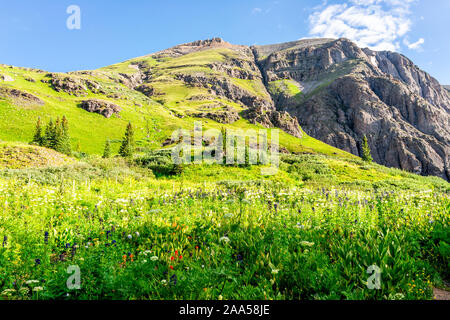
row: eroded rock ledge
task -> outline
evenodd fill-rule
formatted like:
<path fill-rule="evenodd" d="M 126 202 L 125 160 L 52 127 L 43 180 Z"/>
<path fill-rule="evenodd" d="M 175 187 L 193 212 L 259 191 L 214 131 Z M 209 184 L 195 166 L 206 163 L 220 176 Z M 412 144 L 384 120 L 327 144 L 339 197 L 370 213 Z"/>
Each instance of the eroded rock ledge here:
<path fill-rule="evenodd" d="M 110 118 L 114 114 L 118 115 L 121 111 L 121 107 L 107 101 L 100 100 L 96 99 L 92 99 L 90 100 L 86 100 L 81 103 L 80 107 L 88 112 L 100 114 L 106 118 Z"/>

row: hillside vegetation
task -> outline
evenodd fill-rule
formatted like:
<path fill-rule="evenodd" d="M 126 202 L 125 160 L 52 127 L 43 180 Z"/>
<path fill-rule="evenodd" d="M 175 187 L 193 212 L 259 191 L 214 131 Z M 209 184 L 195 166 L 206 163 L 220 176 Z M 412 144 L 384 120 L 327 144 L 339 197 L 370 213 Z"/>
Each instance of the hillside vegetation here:
<path fill-rule="evenodd" d="M 369 142 L 364 144 L 365 160 L 310 137 L 300 126 L 297 119 L 275 106 L 286 101 L 292 108 L 306 101 L 313 104 L 315 93 L 326 102 L 325 88 L 349 70 L 364 70 L 367 66 L 360 61 L 343 62 L 309 84 L 285 77 L 289 65 L 269 57 L 287 55 L 289 64 L 299 66 L 291 50 L 304 50 L 311 45 L 327 52 L 331 40 L 310 40 L 253 49 L 229 44 L 219 38 L 184 45 L 96 70 L 65 73 L 49 73 L 39 70 L 0 65 L 0 135 L 0 299 L 224 299 L 290 299 L 313 300 L 340 299 L 433 300 L 433 287 L 444 288 L 449 281 L 450 245 L 450 184 L 440 177 L 418 175 L 371 162 Z M 201 120 L 203 133 L 209 129 L 280 129 L 280 164 L 275 175 L 265 175 L 261 164 L 174 164 L 170 151 L 178 142 L 171 139 L 172 131 L 182 128 L 194 135 L 194 123 Z M 44 130 L 50 119 L 62 119 L 52 132 L 33 139 L 38 117 Z M 81 271 L 81 286 L 75 289 L 67 287 L 68 269 L 75 267 Z M 374 267 L 382 273 L 379 290 L 370 290 L 368 269 Z M 282 76 L 263 77 L 255 62 L 258 58 Z M 69 155 L 31 144 L 32 140 L 43 146 L 65 146 L 70 137 L 71 148 L 54 148 Z M 211 146 L 203 140 L 193 148 L 191 156 L 202 152 Z"/>
<path fill-rule="evenodd" d="M 257 166 L 247 168 L 212 165 L 191 165 L 178 175 L 162 175 L 122 159 L 92 159 L 60 167 L 36 169 L 12 169 L 0 171 L 0 241 L 0 299 L 300 299 L 432 299 L 433 286 L 443 287 L 448 278 L 449 248 L 450 239 L 448 215 L 450 204 L 448 183 L 438 178 L 426 178 L 357 161 L 341 161 L 329 156 L 283 156 L 279 174 L 263 178 Z M 74 264 L 81 269 L 81 288 L 73 291 L 66 286 L 67 268 Z M 367 267 L 377 265 L 381 271 L 381 290 L 370 290 L 367 286 Z"/>
<path fill-rule="evenodd" d="M 17 169 L 32 168 L 53 167 L 57 167 L 70 164 L 74 162 L 74 160 L 65 155 L 61 154 L 50 149 L 23 144 L 2 142 L 0 140 L 0 169 Z"/>
<path fill-rule="evenodd" d="M 148 148 L 160 147 L 162 142 L 171 136 L 172 132 L 180 128 L 193 130 L 195 118 L 187 116 L 182 118 L 175 115 L 186 110 L 196 110 L 195 103 L 187 103 L 183 99 L 205 92 L 195 88 L 191 88 L 185 84 L 176 85 L 171 82 L 166 83 L 168 91 L 163 100 L 155 101 L 141 93 L 113 80 L 115 73 L 127 68 L 130 74 L 137 70 L 127 66 L 130 62 L 106 68 L 115 70 L 108 74 L 100 71 L 96 72 L 89 72 L 89 75 L 60 75 L 78 80 L 85 79 L 99 83 L 102 88 L 107 93 L 94 93 L 87 89 L 83 96 L 77 96 L 64 92 L 58 92 L 49 84 L 40 80 L 48 81 L 49 77 L 45 72 L 14 67 L 0 66 L 0 73 L 9 75 L 14 78 L 14 82 L 0 82 L 0 87 L 13 88 L 34 95 L 45 103 L 39 104 L 31 101 L 24 105 L 17 103 L 15 97 L 0 94 L 0 139 L 7 141 L 15 141 L 30 142 L 33 136 L 34 126 L 39 116 L 44 124 L 52 118 L 64 115 L 69 119 L 72 144 L 74 149 L 79 143 L 82 152 L 101 155 L 106 140 L 111 139 L 114 151 L 118 149 L 120 140 L 127 123 L 131 121 L 136 129 L 137 141 L 138 145 Z M 304 134 L 300 139 L 281 131 L 280 138 L 280 145 L 291 151 L 312 153 L 335 154 L 345 158 L 352 158 L 353 156 L 338 149 L 329 146 Z M 96 113 L 90 113 L 80 108 L 80 104 L 86 99 L 99 99 L 119 105 L 122 109 L 119 115 L 113 115 L 110 119 Z M 258 129 L 257 125 L 251 124 L 248 120 L 242 119 L 232 124 L 221 124 L 209 119 L 196 118 L 202 122 L 205 129 L 212 128 Z M 227 102 L 239 109 L 235 102 Z M 115 96 L 119 92 L 120 98 Z"/>

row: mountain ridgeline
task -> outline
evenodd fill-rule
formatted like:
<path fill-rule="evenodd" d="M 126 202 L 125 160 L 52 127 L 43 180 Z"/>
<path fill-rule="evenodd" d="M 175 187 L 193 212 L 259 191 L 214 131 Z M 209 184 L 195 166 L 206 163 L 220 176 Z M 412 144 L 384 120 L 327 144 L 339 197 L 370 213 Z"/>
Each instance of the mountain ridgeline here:
<path fill-rule="evenodd" d="M 310 39 L 274 45 L 252 46 L 233 45 L 218 38 L 180 45 L 146 56 L 133 59 L 97 70 L 72 72 L 67 74 L 47 73 L 35 69 L 34 79 L 24 79 L 30 82 L 39 82 L 52 90 L 66 95 L 56 98 L 62 101 L 70 101 L 80 107 L 75 109 L 113 122 L 108 125 L 98 121 L 98 131 L 107 131 L 112 123 L 123 116 L 129 120 L 133 117 L 145 118 L 145 106 L 171 128 L 187 124 L 186 119 L 201 118 L 218 126 L 239 126 L 243 123 L 271 128 L 276 126 L 303 144 L 311 137 L 352 154 L 362 156 L 363 151 L 361 143 L 366 135 L 373 159 L 377 163 L 423 175 L 434 175 L 450 181 L 450 92 L 403 55 L 392 52 L 379 52 L 360 48 L 348 39 Z M 14 79 L 19 73 L 0 74 L 0 95 L 23 102 L 37 101 L 41 105 L 48 102 L 49 92 L 40 93 L 35 84 L 15 88 Z"/>
<path fill-rule="evenodd" d="M 375 162 L 391 167 L 395 167 L 423 175 L 435 175 L 450 180 L 449 162 L 450 144 L 450 94 L 436 80 L 416 66 L 403 55 L 391 52 L 377 52 L 367 49 L 362 49 L 347 39 L 331 40 L 308 40 L 278 45 L 257 47 L 253 49 L 266 83 L 270 88 L 280 82 L 287 82 L 299 88 L 300 93 L 293 96 L 282 90 L 271 92 L 277 110 L 284 111 L 297 118 L 304 131 L 314 137 L 334 146 L 357 155 L 361 155 L 360 142 L 365 134 L 368 138 Z"/>
<path fill-rule="evenodd" d="M 161 73 L 144 68 L 143 83 L 137 89 L 152 96 L 158 94 L 158 88 L 168 73 L 175 73 L 175 78 L 191 86 L 208 89 L 208 95 L 195 98 L 205 100 L 221 97 L 247 107 L 243 116 L 253 122 L 269 127 L 276 126 L 295 136 L 302 136 L 297 124 L 309 135 L 326 143 L 359 156 L 362 152 L 360 144 L 365 134 L 368 138 L 374 160 L 381 164 L 424 175 L 434 175 L 450 180 L 449 156 L 450 152 L 450 94 L 434 79 L 401 54 L 390 52 L 378 52 L 360 48 L 347 39 L 323 39 L 305 40 L 275 45 L 249 47 L 232 45 L 220 39 L 213 39 L 178 46 L 155 54 L 156 59 L 183 56 L 204 50 L 229 49 L 233 54 L 225 55 L 223 61 L 203 65 L 204 70 L 182 72 L 189 65 L 180 65 Z M 220 115 L 226 121 L 231 122 L 239 117 L 228 109 Z M 193 115 L 208 117 L 208 113 L 198 113 Z M 213 113 L 213 118 L 219 117 L 218 113 Z M 243 89 L 243 82 L 248 88 Z"/>

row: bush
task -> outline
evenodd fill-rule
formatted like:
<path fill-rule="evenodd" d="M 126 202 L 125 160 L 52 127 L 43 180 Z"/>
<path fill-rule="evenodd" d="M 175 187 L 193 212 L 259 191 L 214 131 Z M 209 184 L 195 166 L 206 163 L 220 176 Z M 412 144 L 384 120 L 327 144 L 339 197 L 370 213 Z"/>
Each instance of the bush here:
<path fill-rule="evenodd" d="M 151 152 L 144 156 L 139 157 L 135 159 L 135 163 L 140 166 L 151 170 L 155 175 L 160 176 L 169 176 L 178 175 L 182 174 L 185 168 L 184 164 L 175 164 L 172 159 L 170 151 L 164 151 L 155 151 Z"/>
<path fill-rule="evenodd" d="M 295 175 L 304 181 L 314 180 L 328 178 L 332 177 L 333 173 L 327 164 L 323 162 L 324 156 L 299 155 L 286 155 L 281 158 L 281 160 L 284 164 L 284 169 L 289 173 Z"/>

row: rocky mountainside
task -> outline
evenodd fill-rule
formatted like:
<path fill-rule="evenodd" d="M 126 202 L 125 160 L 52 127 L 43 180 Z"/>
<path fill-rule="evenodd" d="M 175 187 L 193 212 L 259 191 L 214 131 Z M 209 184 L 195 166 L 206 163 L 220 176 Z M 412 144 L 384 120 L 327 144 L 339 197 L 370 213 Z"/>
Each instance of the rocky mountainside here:
<path fill-rule="evenodd" d="M 204 130 L 225 128 L 243 130 L 253 130 L 263 127 L 278 127 L 285 131 L 279 134 L 280 149 L 284 152 L 319 154 L 329 155 L 343 161 L 357 158 L 353 155 L 331 146 L 309 136 L 302 131 L 295 117 L 290 116 L 288 112 L 276 110 L 274 101 L 264 85 L 262 74 L 257 65 L 251 48 L 229 44 L 219 38 L 180 45 L 176 47 L 95 70 L 88 70 L 65 73 L 48 72 L 41 70 L 0 64 L 0 140 L 7 141 L 29 143 L 33 136 L 37 119 L 41 118 L 43 124 L 64 114 L 69 121 L 72 146 L 84 154 L 102 154 L 107 139 L 112 144 L 113 152 L 117 151 L 123 136 L 123 132 L 129 121 L 134 125 L 136 136 L 136 143 L 140 153 L 160 147 L 167 147 L 174 143 L 171 138 L 175 130 L 186 129 L 193 133 L 194 121 L 201 119 Z"/>
<path fill-rule="evenodd" d="M 387 166 L 404 169 L 422 175 L 435 175 L 450 180 L 450 92 L 401 54 L 363 49 L 346 39 L 309 39 L 267 46 L 252 46 L 233 45 L 219 38 L 189 43 L 96 70 L 52 74 L 40 70 L 0 66 L 0 107 L 4 97 L 8 116 L 30 122 L 28 125 L 32 130 L 32 120 L 23 114 L 29 112 L 34 118 L 41 111 L 59 110 L 62 103 L 65 113 L 72 112 L 72 118 L 89 120 L 103 135 L 116 136 L 115 124 L 133 120 L 149 138 L 149 119 L 165 130 L 173 130 L 177 126 L 191 127 L 191 119 L 202 118 L 213 126 L 245 127 L 247 124 L 280 128 L 291 136 L 283 138 L 292 145 L 289 149 L 307 152 L 315 148 L 305 147 L 311 136 L 333 146 L 356 155 L 360 155 L 360 143 L 365 134 L 368 138 L 374 161 Z M 320 147 L 328 153 L 341 154 L 339 150 Z M 302 144 L 300 149 L 292 148 L 293 143 Z M 17 128 L 16 136 L 23 129 Z M 85 139 L 85 133 L 79 139 Z"/>
<path fill-rule="evenodd" d="M 208 117 L 216 121 L 231 122 L 238 120 L 237 113 L 255 123 L 259 123 L 267 127 L 278 127 L 295 136 L 302 136 L 298 123 L 305 132 L 315 138 L 356 155 L 360 155 L 360 142 L 365 134 L 368 138 L 374 160 L 378 163 L 424 175 L 436 175 L 450 180 L 450 125 L 450 95 L 436 80 L 416 66 L 404 56 L 394 52 L 378 52 L 360 48 L 347 39 L 311 39 L 275 45 L 250 47 L 233 45 L 218 38 L 181 45 L 155 54 L 151 57 L 161 62 L 168 58 L 181 58 L 182 62 L 164 64 L 144 69 L 143 85 L 135 88 L 152 97 L 160 93 L 163 98 L 167 93 L 161 83 L 167 83 L 169 77 L 191 87 L 206 89 L 208 93 L 189 97 L 189 100 L 210 101 L 201 111 L 189 114 L 198 117 Z M 224 57 L 215 61 L 195 61 L 195 55 L 201 52 L 214 52 Z M 222 111 L 207 112 L 219 106 L 217 98 L 227 105 Z M 236 103 L 240 106 L 234 112 L 230 102 Z M 188 102 L 177 100 L 178 105 Z"/>
<path fill-rule="evenodd" d="M 294 136 L 301 137 L 302 133 L 295 117 L 291 117 L 286 111 L 278 111 L 269 93 L 264 85 L 262 74 L 255 62 L 253 51 L 249 47 L 231 44 L 219 38 L 208 40 L 198 41 L 177 46 L 130 62 L 139 72 L 127 77 L 130 79 L 125 82 L 135 89 L 165 105 L 171 106 L 174 112 L 181 117 L 188 116 L 199 118 L 207 118 L 223 124 L 230 124 L 236 122 L 242 117 L 268 128 L 277 127 Z"/>
<path fill-rule="evenodd" d="M 318 39 L 301 41 L 277 45 L 257 46 L 253 49 L 265 82 L 274 99 L 277 110 L 284 111 L 297 118 L 304 131 L 310 135 L 327 143 L 360 156 L 360 142 L 365 134 L 368 138 L 374 160 L 387 166 L 400 168 L 423 175 L 435 175 L 450 180 L 450 94 L 436 80 L 416 66 L 403 55 L 391 52 L 377 52 L 367 49 L 361 49 L 349 40 Z"/>

